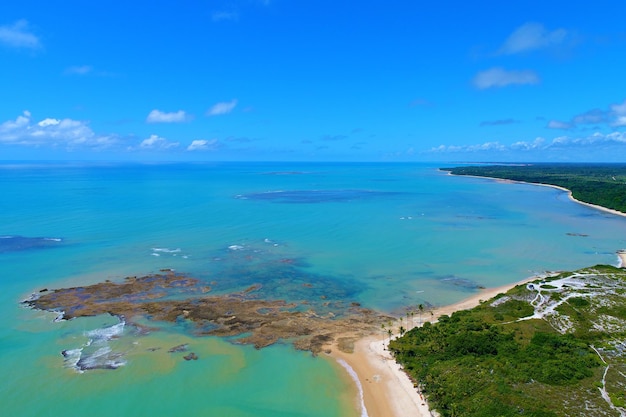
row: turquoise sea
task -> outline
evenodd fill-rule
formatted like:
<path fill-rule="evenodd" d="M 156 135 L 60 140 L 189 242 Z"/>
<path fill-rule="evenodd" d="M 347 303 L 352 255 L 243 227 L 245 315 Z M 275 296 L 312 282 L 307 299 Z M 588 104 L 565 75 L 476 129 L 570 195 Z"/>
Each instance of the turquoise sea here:
<path fill-rule="evenodd" d="M 617 264 L 616 250 L 626 247 L 626 219 L 571 202 L 564 191 L 544 187 L 446 175 L 433 164 L 184 163 L 180 164 L 1 163 L 0 172 L 0 311 L 4 319 L 0 331 L 0 402 L 5 416 L 278 416 L 358 416 L 354 387 L 340 366 L 282 344 L 259 350 L 214 337 L 195 337 L 184 324 L 159 324 L 160 330 L 143 334 L 109 316 L 54 322 L 55 315 L 21 307 L 20 301 L 43 288 L 51 289 L 148 274 L 168 267 L 210 282 L 214 293 L 228 293 L 262 282 L 262 297 L 291 300 L 330 298 L 360 302 L 363 306 L 403 315 L 405 307 L 425 303 L 437 306 L 456 302 L 477 292 L 478 288 L 508 284 L 545 270 L 572 269 L 600 263 Z M 73 365 L 81 354 L 84 360 L 105 359 L 118 368 L 78 371 Z M 186 362 L 180 353 L 168 353 L 169 348 L 187 342 L 200 359 Z M 312 290 L 302 291 L 304 282 L 315 284 Z"/>

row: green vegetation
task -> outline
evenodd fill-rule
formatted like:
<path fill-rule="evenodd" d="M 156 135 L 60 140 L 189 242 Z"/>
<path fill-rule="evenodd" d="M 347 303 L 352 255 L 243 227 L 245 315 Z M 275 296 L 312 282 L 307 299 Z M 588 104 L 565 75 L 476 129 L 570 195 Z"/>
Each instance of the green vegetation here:
<path fill-rule="evenodd" d="M 528 416 L 555 417 L 577 415 L 620 416 L 601 396 L 599 388 L 606 389 L 615 407 L 623 406 L 626 395 L 626 382 L 622 376 L 626 371 L 625 353 L 621 343 L 626 335 L 626 301 L 619 291 L 626 287 L 626 270 L 607 266 L 599 266 L 570 273 L 563 273 L 551 279 L 551 288 L 546 289 L 538 279 L 532 289 L 522 284 L 471 309 L 456 312 L 450 316 L 443 316 L 435 323 L 426 322 L 423 326 L 410 330 L 401 338 L 391 341 L 389 347 L 405 370 L 421 388 L 430 403 L 443 417 L 462 416 Z M 609 367 L 605 382 L 602 378 L 608 363 Z M 544 301 L 536 302 L 538 290 Z M 534 315 L 541 318 L 526 319 Z"/>
<path fill-rule="evenodd" d="M 626 213 L 626 164 L 530 164 L 526 165 L 505 166 L 501 165 L 485 166 L 474 166 L 450 168 L 441 168 L 456 175 L 469 175 L 496 178 L 542 184 L 556 185 L 570 190 L 575 199 Z"/>

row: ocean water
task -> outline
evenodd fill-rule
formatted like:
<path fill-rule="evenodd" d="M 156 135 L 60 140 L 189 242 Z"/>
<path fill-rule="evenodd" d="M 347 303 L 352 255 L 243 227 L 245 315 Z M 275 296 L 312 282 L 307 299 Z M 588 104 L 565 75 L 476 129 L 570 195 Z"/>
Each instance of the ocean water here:
<path fill-rule="evenodd" d="M 501 286 L 547 270 L 572 269 L 600 263 L 617 264 L 616 250 L 626 247 L 626 219 L 571 202 L 563 191 L 545 187 L 450 176 L 430 164 L 307 164 L 297 163 L 147 164 L 47 164 L 0 163 L 0 310 L 4 319 L 0 331 L 0 398 L 5 416 L 38 416 L 185 415 L 196 416 L 358 416 L 358 393 L 343 367 L 282 344 L 259 350 L 214 337 L 195 337 L 182 326 L 159 324 L 160 329 L 145 335 L 111 317 L 101 316 L 54 323 L 55 314 L 21 308 L 20 301 L 36 291 L 146 274 L 168 267 L 212 283 L 213 293 L 237 291 L 257 283 L 264 284 L 259 295 L 273 299 L 318 301 L 322 298 L 359 302 L 364 306 L 399 315 L 415 304 L 445 305 L 475 294 L 479 287 Z M 168 353 L 169 348 L 187 343 L 200 360 L 185 362 L 181 353 Z M 79 359 L 109 364 L 112 369 L 78 371 L 75 366 Z"/>

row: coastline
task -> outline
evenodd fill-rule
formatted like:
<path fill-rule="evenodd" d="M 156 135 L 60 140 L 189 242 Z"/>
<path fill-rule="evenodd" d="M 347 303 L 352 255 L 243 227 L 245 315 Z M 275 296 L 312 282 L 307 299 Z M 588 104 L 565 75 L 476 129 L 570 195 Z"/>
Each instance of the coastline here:
<path fill-rule="evenodd" d="M 547 187 L 557 189 L 566 192 L 570 200 L 574 202 L 600 211 L 622 217 L 626 217 L 626 213 L 594 204 L 581 201 L 573 197 L 572 191 L 563 187 L 551 184 L 536 183 L 491 177 L 468 175 L 455 175 L 448 171 L 448 175 L 460 177 L 465 176 L 469 177 L 486 179 L 509 184 L 524 184 Z M 626 249 L 623 249 L 616 252 L 618 259 L 618 268 L 626 268 Z"/>
<path fill-rule="evenodd" d="M 446 171 L 447 175 L 461 177 L 468 177 L 473 178 L 486 179 L 498 182 L 506 183 L 519 184 L 526 184 L 554 188 L 563 191 L 567 193 L 570 200 L 579 204 L 587 206 L 594 209 L 622 217 L 626 217 L 626 213 L 617 210 L 611 209 L 598 205 L 590 203 L 585 202 L 577 199 L 573 197 L 572 191 L 566 188 L 557 185 L 549 184 L 537 183 L 515 180 L 506 179 L 494 177 L 473 175 L 460 175 L 454 174 L 450 171 Z"/>
<path fill-rule="evenodd" d="M 621 268 L 626 268 L 626 250 L 620 250 L 617 252 L 618 260 L 619 258 L 619 263 L 618 267 Z"/>
<path fill-rule="evenodd" d="M 409 377 L 386 349 L 387 342 L 382 334 L 371 335 L 360 339 L 354 344 L 354 352 L 348 353 L 339 350 L 336 343 L 330 347 L 329 357 L 345 368 L 345 372 L 349 374 L 354 379 L 353 371 L 358 380 L 354 381 L 362 398 L 355 400 L 355 406 L 359 408 L 359 416 L 364 417 L 404 417 L 408 415 L 419 417 L 429 417 L 438 415 L 435 411 L 430 409 L 426 400 L 414 385 Z M 469 309 L 479 305 L 481 301 L 489 299 L 516 286 L 538 279 L 541 276 L 534 276 L 511 284 L 482 290 L 478 293 L 454 304 L 441 307 L 433 310 L 433 314 L 428 321 L 435 322 L 441 315 L 449 315 L 456 311 Z M 415 326 L 407 326 L 409 330 Z"/>

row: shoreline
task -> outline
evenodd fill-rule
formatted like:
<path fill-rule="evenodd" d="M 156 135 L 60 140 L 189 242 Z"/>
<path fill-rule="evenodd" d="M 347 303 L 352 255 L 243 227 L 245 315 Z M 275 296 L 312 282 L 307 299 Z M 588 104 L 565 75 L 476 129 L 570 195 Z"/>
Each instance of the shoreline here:
<path fill-rule="evenodd" d="M 355 403 L 355 407 L 359 407 L 358 414 L 362 417 L 405 417 L 409 415 L 417 417 L 429 417 L 438 415 L 435 411 L 430 409 L 427 401 L 414 385 L 413 381 L 408 376 L 386 348 L 387 340 L 382 333 L 365 336 L 354 343 L 354 352 L 348 353 L 339 350 L 336 343 L 332 344 L 328 357 L 344 369 L 355 386 L 360 398 Z M 489 299 L 516 286 L 541 278 L 540 274 L 517 282 L 483 290 L 476 294 L 453 304 L 436 308 L 429 320 L 422 320 L 434 322 L 443 315 L 449 315 L 456 311 L 469 309 L 479 305 L 481 301 Z M 406 326 L 408 330 L 418 326 Z"/>
<path fill-rule="evenodd" d="M 626 268 L 626 250 L 620 250 L 616 252 L 619 260 L 619 264 L 618 267 L 621 268 Z"/>
<path fill-rule="evenodd" d="M 626 218 L 626 213 L 594 204 L 585 202 L 577 199 L 573 197 L 572 191 L 564 187 L 556 185 L 530 182 L 506 179 L 494 177 L 473 175 L 460 175 L 454 174 L 447 170 L 447 175 L 459 177 L 468 177 L 473 178 L 486 179 L 498 182 L 524 184 L 547 187 L 554 188 L 566 192 L 570 200 L 579 204 L 601 211 Z"/>

